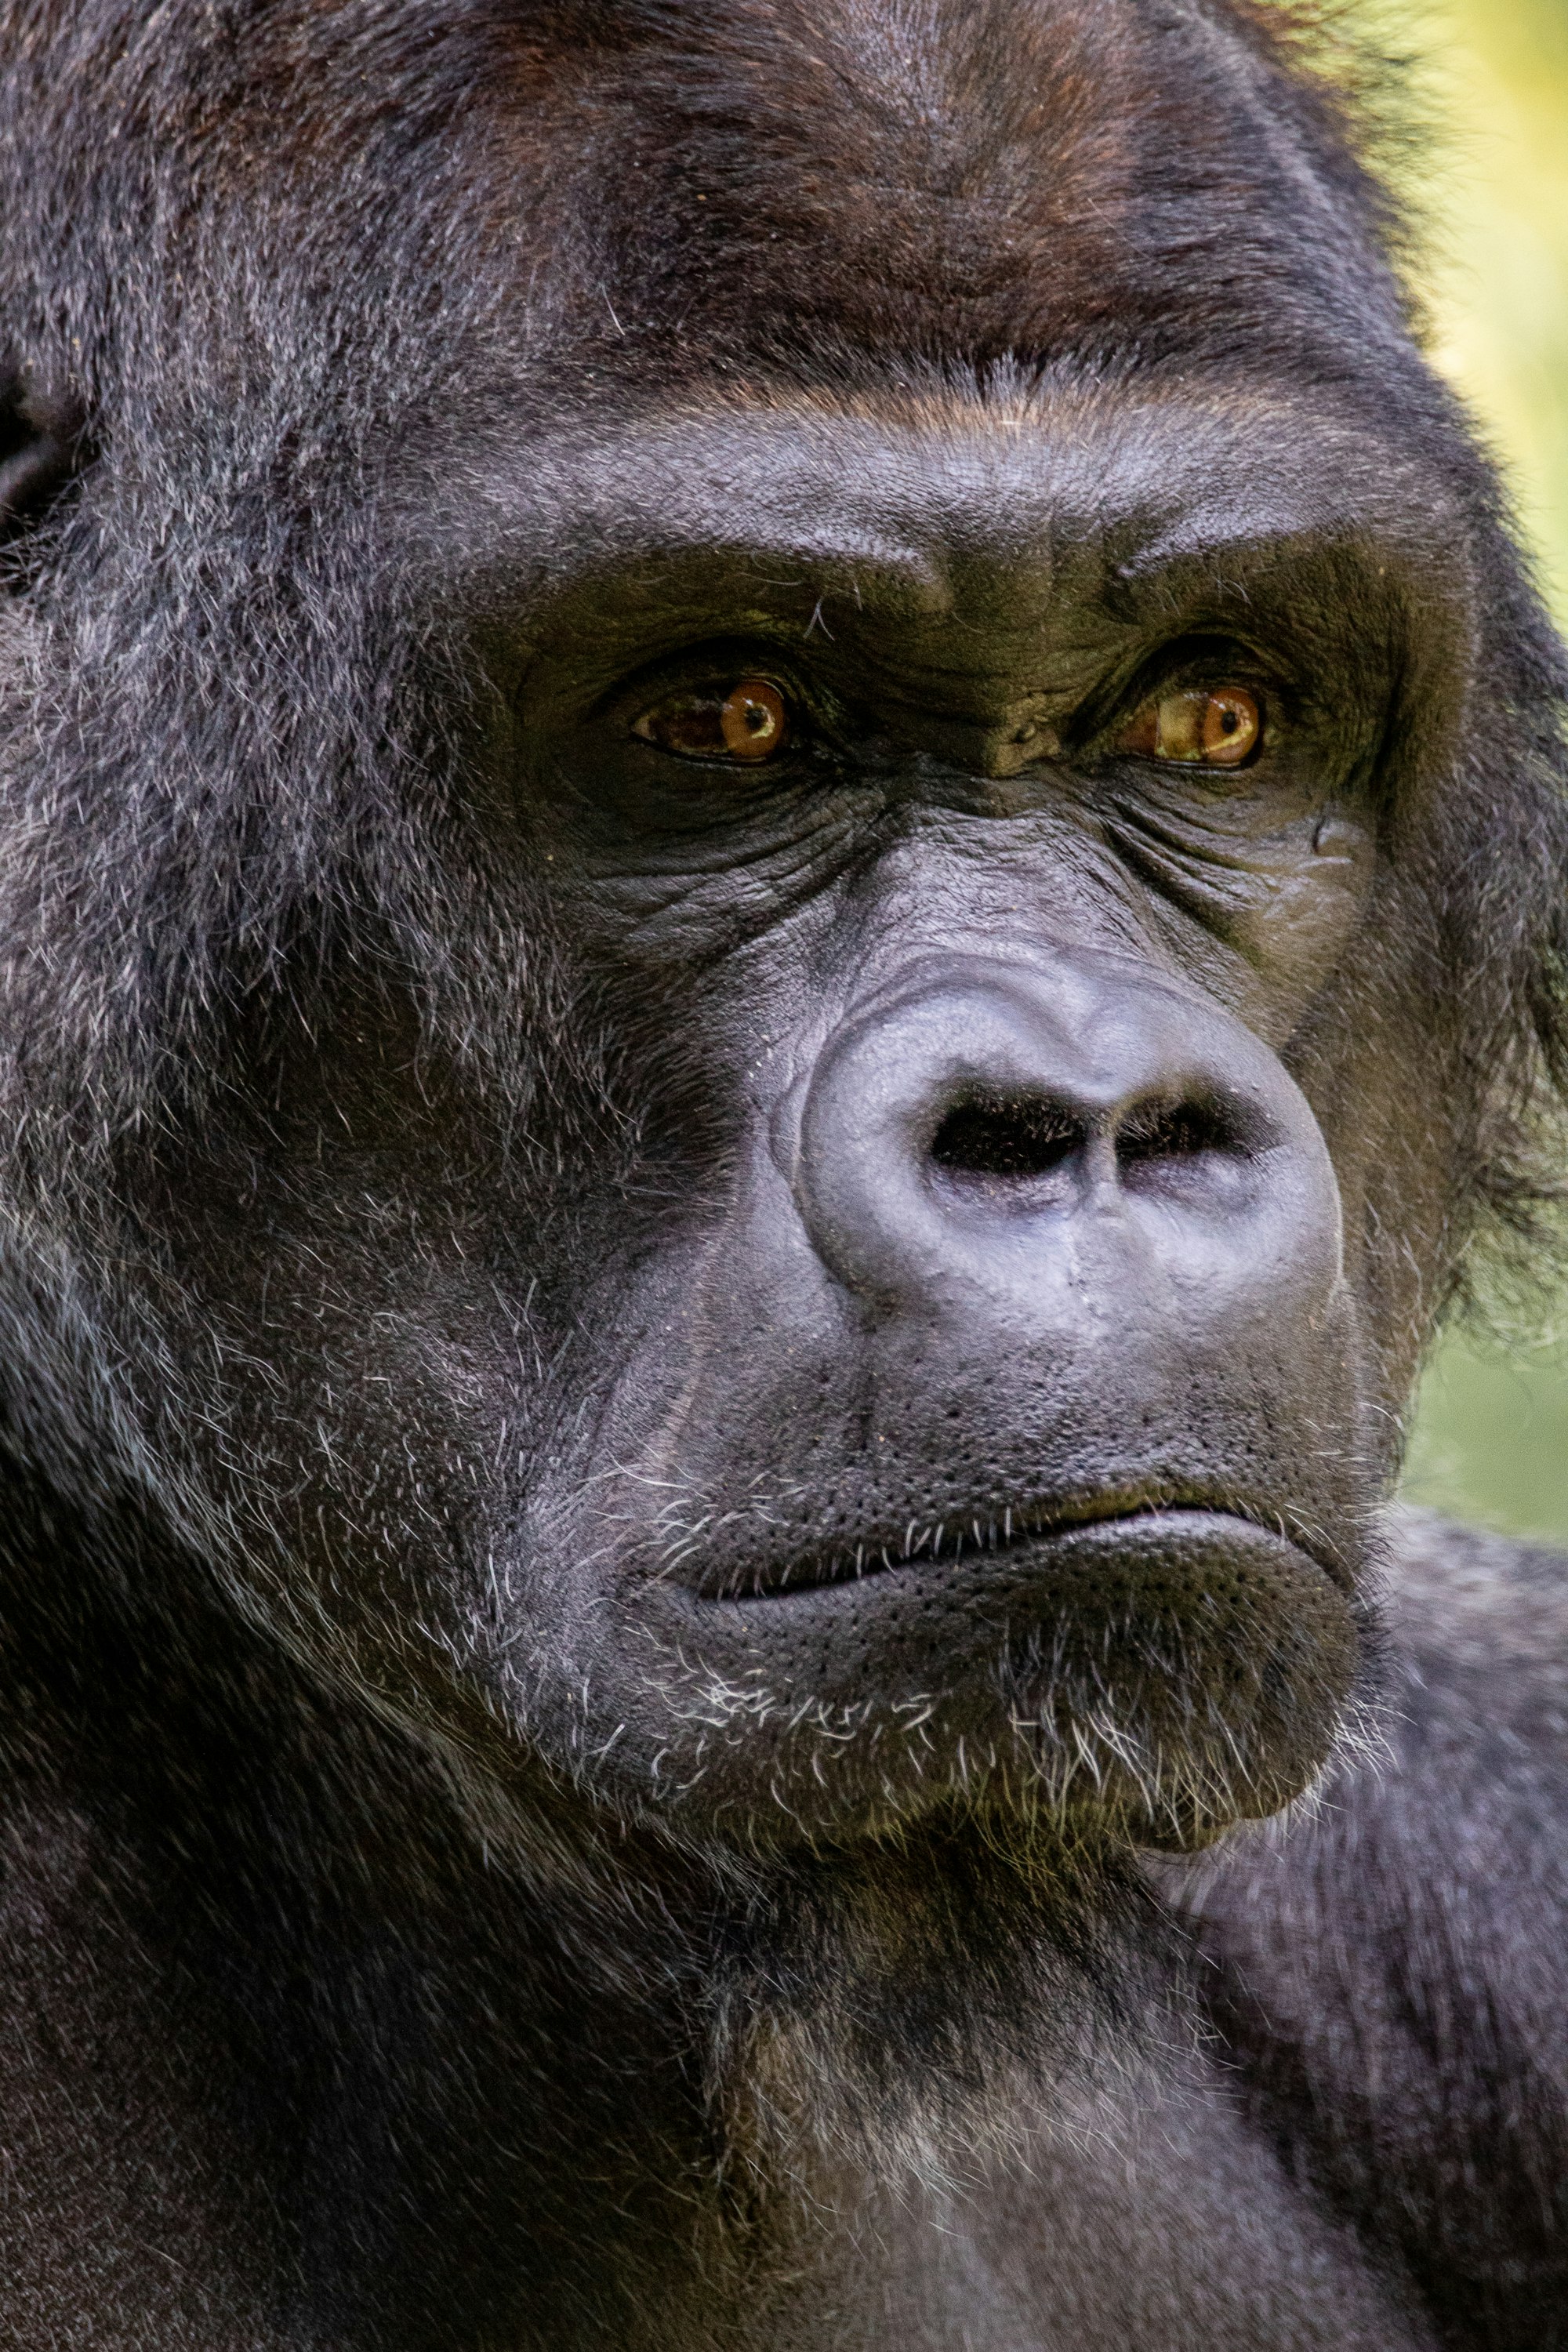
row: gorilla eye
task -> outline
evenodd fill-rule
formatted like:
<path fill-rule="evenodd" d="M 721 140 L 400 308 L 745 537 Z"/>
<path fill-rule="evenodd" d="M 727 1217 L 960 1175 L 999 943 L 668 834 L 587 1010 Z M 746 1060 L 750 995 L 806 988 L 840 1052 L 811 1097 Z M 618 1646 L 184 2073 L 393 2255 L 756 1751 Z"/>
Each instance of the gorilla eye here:
<path fill-rule="evenodd" d="M 765 679 L 750 676 L 728 687 L 704 688 L 675 694 L 636 719 L 631 732 L 664 750 L 684 758 L 761 762 L 774 755 L 784 745 L 789 734 L 789 710 L 780 688 Z"/>
<path fill-rule="evenodd" d="M 1164 761 L 1225 767 L 1240 766 L 1257 748 L 1261 731 L 1261 713 L 1258 699 L 1245 688 L 1226 686 L 1210 688 L 1185 688 L 1170 691 L 1145 708 L 1117 742 L 1118 751 Z"/>

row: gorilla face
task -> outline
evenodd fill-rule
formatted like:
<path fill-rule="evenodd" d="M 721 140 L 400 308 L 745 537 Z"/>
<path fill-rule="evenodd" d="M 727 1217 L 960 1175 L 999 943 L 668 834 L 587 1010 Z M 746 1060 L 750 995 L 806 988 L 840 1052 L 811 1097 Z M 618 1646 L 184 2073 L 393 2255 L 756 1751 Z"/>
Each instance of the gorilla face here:
<path fill-rule="evenodd" d="M 127 280 L 114 228 L 104 289 L 55 306 L 110 319 L 71 521 L 32 548 L 50 661 L 16 767 L 22 816 L 0 876 L 17 1230 L 54 1253 L 39 1294 L 81 1300 L 118 1477 L 293 1648 L 527 1799 L 734 1849 L 870 1832 L 952 1805 L 1095 1817 L 1118 1835 L 1192 1841 L 1300 1790 L 1329 1748 L 1356 1675 L 1365 1535 L 1417 1354 L 1479 1207 L 1530 1190 L 1517 1111 L 1560 1045 L 1561 902 L 1549 639 L 1498 525 L 1488 475 L 1407 337 L 1373 193 L 1329 102 L 1244 16 L 1003 5 L 931 11 L 913 74 L 877 7 L 770 5 L 691 31 L 681 12 L 630 10 L 613 42 L 572 6 L 425 26 L 387 116 L 348 16 L 300 37 L 264 11 L 221 107 L 163 89 L 123 168 L 208 192 L 145 215 L 200 221 L 174 274 Z M 340 177 L 355 139 L 382 178 Z"/>
<path fill-rule="evenodd" d="M 464 784 L 471 877 L 446 903 L 523 907 L 530 970 L 487 973 L 489 1034 L 436 1052 L 387 974 L 328 971 L 316 1003 L 254 1045 L 226 1143 L 163 1154 L 186 1338 L 205 1388 L 174 1407 L 237 1571 L 310 1652 L 515 1779 L 533 1759 L 621 1812 L 748 1845 L 879 1828 L 950 1800 L 1089 1811 L 1134 1836 L 1184 1843 L 1288 1800 L 1324 1758 L 1354 1674 L 1362 1531 L 1379 1474 L 1377 1304 L 1357 1265 L 1383 1150 L 1356 1056 L 1397 1103 L 1399 983 L 1372 922 L 1401 696 L 1440 729 L 1452 587 L 1408 501 L 1398 450 L 1278 397 L 992 389 L 824 404 L 731 402 L 484 452 L 485 508 L 425 519 L 426 577 L 461 604 L 474 718 Z M 1314 1046 L 1314 1018 L 1348 961 L 1371 1011 Z M 1404 1169 L 1405 1230 L 1421 1232 L 1423 1192 Z"/>

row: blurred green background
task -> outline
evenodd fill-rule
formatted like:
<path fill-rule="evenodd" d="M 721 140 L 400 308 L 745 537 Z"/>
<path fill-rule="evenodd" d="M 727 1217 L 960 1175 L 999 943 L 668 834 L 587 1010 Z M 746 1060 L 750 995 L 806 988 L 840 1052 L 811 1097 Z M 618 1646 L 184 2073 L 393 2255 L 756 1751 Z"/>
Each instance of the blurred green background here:
<path fill-rule="evenodd" d="M 1425 75 L 1447 135 L 1434 172 L 1441 236 L 1427 283 L 1438 328 L 1437 358 L 1467 396 L 1509 471 L 1524 531 L 1560 624 L 1568 628 L 1568 0 L 1434 0 L 1402 16 L 1429 60 Z M 1407 1463 L 1405 1490 L 1414 1498 L 1506 1531 L 1568 1543 L 1568 1299 L 1542 1299 L 1541 1336 L 1511 1347 L 1465 1329 L 1441 1343 L 1422 1387 Z"/>

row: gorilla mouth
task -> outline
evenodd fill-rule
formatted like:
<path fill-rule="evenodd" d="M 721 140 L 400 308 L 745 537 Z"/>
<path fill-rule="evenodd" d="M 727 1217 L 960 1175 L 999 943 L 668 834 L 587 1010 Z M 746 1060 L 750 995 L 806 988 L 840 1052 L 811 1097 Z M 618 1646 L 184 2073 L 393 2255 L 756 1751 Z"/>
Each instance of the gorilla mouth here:
<path fill-rule="evenodd" d="M 868 1538 L 815 1555 L 735 1569 L 701 1580 L 695 1588 L 702 1598 L 752 1602 L 792 1599 L 906 1571 L 1027 1556 L 1092 1530 L 1110 1542 L 1117 1528 L 1143 1537 L 1165 1532 L 1193 1534 L 1210 1528 L 1220 1542 L 1260 1535 L 1308 1559 L 1341 1590 L 1350 1591 L 1353 1580 L 1342 1561 L 1325 1554 L 1303 1531 L 1289 1529 L 1279 1511 L 1265 1511 L 1230 1496 L 1110 1493 L 1061 1506 L 1037 1506 L 910 1523 L 900 1538 Z"/>

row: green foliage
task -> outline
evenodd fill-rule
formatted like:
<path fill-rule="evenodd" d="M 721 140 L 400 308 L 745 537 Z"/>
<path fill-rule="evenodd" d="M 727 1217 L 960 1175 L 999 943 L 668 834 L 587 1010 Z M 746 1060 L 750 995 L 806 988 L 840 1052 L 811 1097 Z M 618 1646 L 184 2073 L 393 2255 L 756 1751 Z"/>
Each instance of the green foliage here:
<path fill-rule="evenodd" d="M 1435 192 L 1440 236 L 1429 283 L 1436 356 L 1468 398 L 1511 478 L 1523 535 L 1560 622 L 1568 627 L 1568 0 L 1438 0 L 1412 19 L 1447 144 L 1421 173 Z M 1542 1535 L 1568 1545 L 1568 1341 L 1509 1350 L 1461 1328 L 1438 1349 L 1419 1397 L 1405 1486 L 1412 1497 L 1513 1533 Z M 1568 1302 L 1545 1301 L 1540 1318 L 1568 1328 Z"/>

